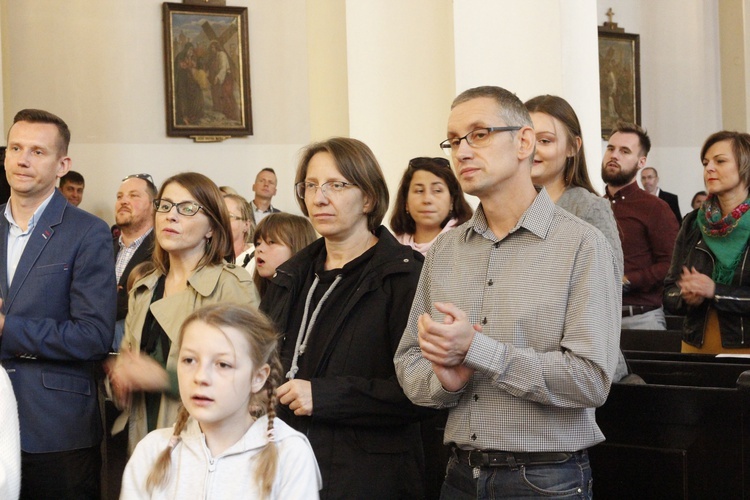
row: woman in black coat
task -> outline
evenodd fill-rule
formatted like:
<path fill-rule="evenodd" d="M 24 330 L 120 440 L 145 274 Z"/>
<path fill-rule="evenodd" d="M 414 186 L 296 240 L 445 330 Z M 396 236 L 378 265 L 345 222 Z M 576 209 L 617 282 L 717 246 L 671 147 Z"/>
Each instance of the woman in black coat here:
<path fill-rule="evenodd" d="M 705 184 L 709 195 L 699 209 L 686 216 L 677 238 L 671 265 L 665 281 L 663 301 L 666 310 L 674 314 L 685 315 L 682 352 L 703 353 L 750 353 L 750 264 L 748 253 L 748 242 L 750 238 L 750 147 L 750 134 L 736 132 L 722 131 L 709 136 L 701 151 Z"/>
<path fill-rule="evenodd" d="M 301 208 L 322 237 L 278 268 L 261 303 L 261 309 L 272 316 L 282 333 L 281 354 L 287 382 L 278 389 L 280 418 L 307 435 L 313 447 L 324 479 L 320 498 L 420 498 L 424 496 L 423 457 L 418 419 L 425 412 L 409 402 L 398 384 L 392 360 L 405 327 L 421 269 L 421 255 L 398 243 L 381 222 L 389 203 L 385 179 L 372 152 L 365 144 L 353 139 L 335 138 L 306 147 L 296 173 L 296 189 Z"/>

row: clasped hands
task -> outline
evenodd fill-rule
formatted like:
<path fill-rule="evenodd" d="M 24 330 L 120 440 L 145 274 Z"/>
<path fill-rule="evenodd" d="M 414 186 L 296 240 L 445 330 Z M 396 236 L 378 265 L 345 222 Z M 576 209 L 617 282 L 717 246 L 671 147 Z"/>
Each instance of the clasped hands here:
<path fill-rule="evenodd" d="M 680 288 L 680 293 L 684 301 L 691 306 L 698 306 L 706 299 L 713 299 L 715 292 L 715 282 L 708 276 L 699 272 L 693 267 L 689 269 L 684 265 L 681 276 L 677 283 Z"/>
<path fill-rule="evenodd" d="M 431 364 L 433 370 L 444 388 L 449 391 L 456 391 L 464 387 L 475 371 L 463 365 L 463 361 L 474 337 L 474 333 L 482 330 L 479 325 L 470 326 L 465 313 L 450 303 L 435 303 L 435 308 L 446 316 L 442 323 L 434 322 L 428 313 L 421 315 L 418 321 L 418 342 L 423 355 Z M 288 381 L 277 388 L 276 394 L 280 403 L 287 406 L 298 416 L 310 416 L 313 412 L 313 400 L 310 380 L 294 379 Z"/>
<path fill-rule="evenodd" d="M 467 318 L 466 313 L 451 303 L 444 303 L 436 302 L 433 307 L 445 315 L 442 323 L 434 321 L 430 315 L 425 313 L 418 318 L 418 341 L 423 357 L 429 361 L 435 374 L 445 390 L 453 392 L 457 391 L 464 387 L 474 373 L 473 369 L 466 367 L 463 363 L 474 337 L 474 333 L 483 331 L 480 325 L 470 325 Z"/>

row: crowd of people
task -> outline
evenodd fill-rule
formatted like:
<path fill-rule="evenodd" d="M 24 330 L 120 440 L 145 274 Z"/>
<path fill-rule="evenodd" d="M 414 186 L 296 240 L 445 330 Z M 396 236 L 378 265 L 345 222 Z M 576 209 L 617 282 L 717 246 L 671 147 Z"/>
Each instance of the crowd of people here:
<path fill-rule="evenodd" d="M 664 311 L 684 315 L 684 352 L 750 352 L 743 330 L 749 319 L 746 265 L 749 233 L 750 135 L 724 131 L 711 135 L 701 150 L 706 194 L 683 220 L 660 195 L 657 169 L 646 166 L 651 138 L 638 124 L 618 123 L 609 138 L 601 167 L 606 189 L 600 196 L 589 178 L 579 120 L 568 101 L 546 94 L 524 102 L 500 87 L 477 87 L 463 92 L 452 102 L 442 157 L 416 157 L 407 163 L 393 206 L 389 229 L 382 223 L 391 202 L 385 178 L 372 149 L 357 139 L 337 137 L 305 146 L 296 169 L 294 189 L 302 216 L 281 212 L 270 203 L 277 190 L 276 173 L 268 167 L 257 173 L 252 201 L 194 171 L 173 175 L 158 186 L 150 174 L 131 174 L 121 181 L 115 205 L 116 230 L 77 207 L 85 184 L 70 172 L 70 132 L 63 119 L 42 110 L 19 111 L 10 129 L 5 166 L 12 194 L 0 219 L 0 361 L 0 444 L 0 494 L 5 498 L 100 498 L 102 425 L 99 400 L 106 394 L 122 412 L 108 432 L 127 432 L 129 458 L 122 477 L 121 498 L 425 498 L 427 490 L 421 424 L 447 411 L 444 441 L 451 451 L 440 496 L 449 499 L 573 494 L 591 499 L 593 482 L 587 449 L 604 440 L 593 411 L 606 401 L 612 382 L 628 382 L 628 367 L 619 348 L 620 328 L 665 329 Z M 480 199 L 476 211 L 466 202 L 464 192 Z"/>

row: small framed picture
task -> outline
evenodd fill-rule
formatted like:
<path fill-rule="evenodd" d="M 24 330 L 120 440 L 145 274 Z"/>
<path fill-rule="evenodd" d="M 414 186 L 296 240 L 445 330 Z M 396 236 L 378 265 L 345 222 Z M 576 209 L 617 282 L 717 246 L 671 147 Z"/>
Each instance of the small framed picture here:
<path fill-rule="evenodd" d="M 247 7 L 218 7 L 164 3 L 163 10 L 167 135 L 171 137 L 192 137 L 198 140 L 208 140 L 212 137 L 246 136 L 253 134 L 248 41 L 248 20 Z"/>
<path fill-rule="evenodd" d="M 622 121 L 639 124 L 641 120 L 640 56 L 639 35 L 608 31 L 600 26 L 598 35 L 599 53 L 601 118 L 602 137 L 606 140 L 617 122 Z"/>

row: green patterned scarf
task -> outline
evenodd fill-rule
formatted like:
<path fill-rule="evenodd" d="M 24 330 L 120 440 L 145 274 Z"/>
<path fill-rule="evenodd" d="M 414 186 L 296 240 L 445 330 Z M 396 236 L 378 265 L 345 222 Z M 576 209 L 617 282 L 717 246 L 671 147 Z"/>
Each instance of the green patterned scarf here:
<path fill-rule="evenodd" d="M 712 278 L 715 282 L 723 284 L 730 284 L 750 236 L 750 216 L 742 217 L 750 208 L 750 197 L 729 213 L 726 217 L 721 217 L 721 210 L 716 196 L 710 195 L 700 208 L 696 222 L 704 237 L 705 242 L 716 258 Z"/>

